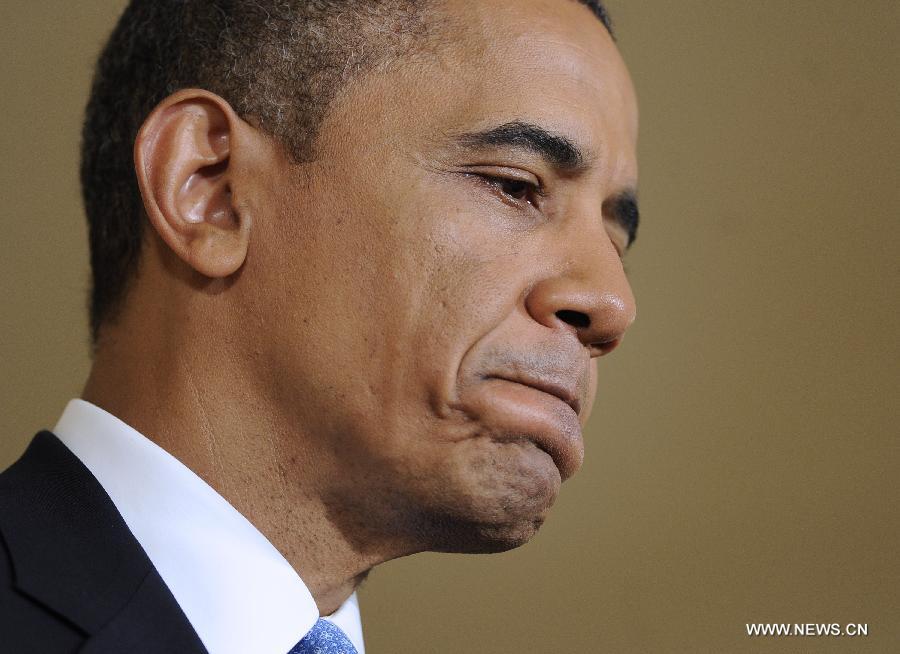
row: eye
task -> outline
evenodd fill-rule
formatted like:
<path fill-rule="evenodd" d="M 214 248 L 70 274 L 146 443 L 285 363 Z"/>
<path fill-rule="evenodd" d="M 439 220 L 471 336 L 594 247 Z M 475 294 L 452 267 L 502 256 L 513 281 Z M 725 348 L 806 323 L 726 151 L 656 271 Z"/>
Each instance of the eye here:
<path fill-rule="evenodd" d="M 538 184 L 522 179 L 478 173 L 474 176 L 494 190 L 506 201 L 516 204 L 526 203 L 536 207 L 539 197 L 543 196 L 543 191 Z"/>
<path fill-rule="evenodd" d="M 499 190 L 506 195 L 511 198 L 522 201 L 527 201 L 531 197 L 531 193 L 537 189 L 533 184 L 521 180 L 502 178 L 495 178 L 494 182 Z"/>
<path fill-rule="evenodd" d="M 628 249 L 629 237 L 627 231 L 619 224 L 608 220 L 604 220 L 607 233 L 610 240 L 617 252 L 620 259 L 623 259 Z"/>

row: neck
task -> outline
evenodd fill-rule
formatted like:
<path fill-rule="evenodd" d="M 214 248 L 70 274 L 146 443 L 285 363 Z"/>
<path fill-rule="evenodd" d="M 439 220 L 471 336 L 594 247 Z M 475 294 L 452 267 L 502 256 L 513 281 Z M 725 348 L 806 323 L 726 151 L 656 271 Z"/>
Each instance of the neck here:
<path fill-rule="evenodd" d="M 330 615 L 345 601 L 365 577 L 372 566 L 397 555 L 360 534 L 347 533 L 347 521 L 335 522 L 325 500 L 330 494 L 329 480 L 342 477 L 334 458 L 312 434 L 304 432 L 302 422 L 283 416 L 253 381 L 255 377 L 231 359 L 224 363 L 221 353 L 206 352 L 197 344 L 211 341 L 210 335 L 188 337 L 176 343 L 158 337 L 124 315 L 99 346 L 82 397 L 118 417 L 176 457 L 234 506 L 283 554 L 311 591 L 321 615 Z"/>

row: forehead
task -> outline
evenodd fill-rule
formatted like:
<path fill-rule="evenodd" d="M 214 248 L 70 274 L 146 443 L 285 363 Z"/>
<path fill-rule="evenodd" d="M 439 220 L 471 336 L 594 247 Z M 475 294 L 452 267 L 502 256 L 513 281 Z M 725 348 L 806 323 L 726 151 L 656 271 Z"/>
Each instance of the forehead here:
<path fill-rule="evenodd" d="M 452 136 L 512 122 L 528 122 L 571 139 L 616 184 L 633 185 L 636 175 L 637 106 L 629 74 L 606 28 L 588 8 L 574 0 L 447 0 L 436 5 L 433 29 L 424 55 L 359 79 L 335 105 L 320 134 L 326 145 L 329 140 L 342 152 L 347 148 L 338 144 L 355 143 L 357 149 L 372 153 L 379 148 L 422 153 L 430 145 L 452 142 Z"/>
<path fill-rule="evenodd" d="M 459 76 L 465 89 L 450 104 L 457 119 L 468 127 L 473 121 L 491 123 L 498 118 L 528 119 L 575 138 L 586 150 L 600 154 L 613 147 L 633 149 L 637 138 L 637 103 L 629 74 L 606 28 L 588 8 L 575 0 L 449 0 L 444 6 L 451 45 L 441 51 L 446 73 Z"/>

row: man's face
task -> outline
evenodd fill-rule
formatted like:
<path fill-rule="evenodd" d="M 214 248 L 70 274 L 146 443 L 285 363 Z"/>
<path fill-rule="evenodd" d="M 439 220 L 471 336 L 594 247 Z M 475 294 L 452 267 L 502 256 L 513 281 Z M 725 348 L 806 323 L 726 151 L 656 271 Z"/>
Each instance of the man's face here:
<path fill-rule="evenodd" d="M 365 76 L 340 97 L 321 128 L 317 161 L 294 168 L 286 164 L 259 177 L 265 192 L 253 199 L 254 232 L 243 276 L 253 276 L 252 313 L 260 375 L 299 434 L 292 471 L 314 481 L 336 521 L 369 545 L 393 539 L 400 550 L 495 551 L 523 544 L 539 528 L 563 481 L 580 467 L 584 453 L 581 431 L 595 394 L 596 357 L 614 347 L 634 317 L 634 301 L 619 258 L 628 243 L 629 190 L 636 186 L 636 102 L 627 71 L 604 26 L 583 5 L 566 0 L 446 2 L 451 21 L 443 32 L 447 40 L 431 58 Z"/>

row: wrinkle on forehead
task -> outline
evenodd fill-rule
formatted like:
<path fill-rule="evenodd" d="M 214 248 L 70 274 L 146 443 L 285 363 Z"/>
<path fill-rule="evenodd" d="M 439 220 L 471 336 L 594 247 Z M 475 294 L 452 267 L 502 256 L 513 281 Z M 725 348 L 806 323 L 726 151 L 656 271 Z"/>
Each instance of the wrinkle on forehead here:
<path fill-rule="evenodd" d="M 400 152 L 406 158 L 426 161 L 448 150 L 453 134 L 482 130 L 517 121 L 531 123 L 576 142 L 589 158 L 598 174 L 597 183 L 614 191 L 635 185 L 636 105 L 630 79 L 616 48 L 602 24 L 584 6 L 569 0 L 552 0 L 553 7 L 571 10 L 563 15 L 525 19 L 548 5 L 537 0 L 518 0 L 510 6 L 506 0 L 479 0 L 459 12 L 460 0 L 448 0 L 435 18 L 443 27 L 436 36 L 443 42 L 430 55 L 362 78 L 326 120 L 319 142 L 330 142 L 335 150 L 384 148 L 384 155 Z M 446 13 L 456 5 L 456 14 Z"/>
<path fill-rule="evenodd" d="M 566 0 L 518 0 L 514 4 L 504 0 L 480 0 L 473 2 L 449 2 L 449 9 L 462 4 L 461 13 L 449 16 L 447 21 L 454 33 L 453 67 L 468 77 L 469 102 L 504 95 L 511 98 L 524 97 L 534 106 L 555 96 L 566 111 L 543 112 L 551 119 L 563 119 L 568 114 L 577 113 L 587 116 L 598 114 L 625 127 L 630 146 L 634 148 L 637 138 L 637 102 L 629 74 L 614 43 L 602 23 L 582 4 Z M 576 126 L 559 123 L 549 126 L 571 133 Z M 482 74 L 486 71 L 502 71 L 504 76 Z M 581 134 L 582 143 L 590 135 Z"/>

